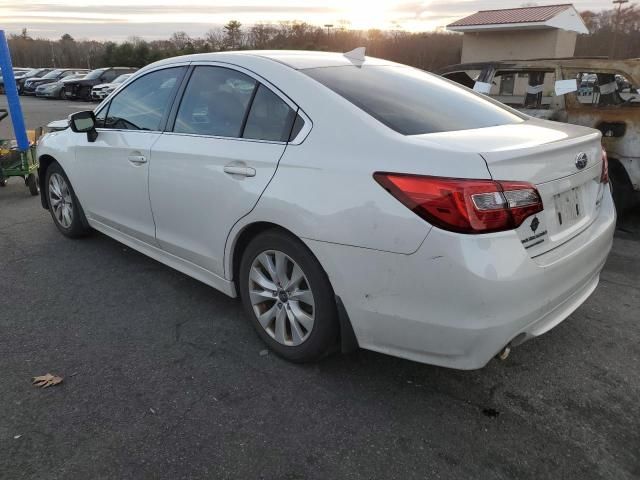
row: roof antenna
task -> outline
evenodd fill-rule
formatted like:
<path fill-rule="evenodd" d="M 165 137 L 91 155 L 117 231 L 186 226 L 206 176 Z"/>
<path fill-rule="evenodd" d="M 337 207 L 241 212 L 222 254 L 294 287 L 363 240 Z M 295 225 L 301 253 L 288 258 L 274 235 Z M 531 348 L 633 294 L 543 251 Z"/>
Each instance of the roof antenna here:
<path fill-rule="evenodd" d="M 363 62 L 365 61 L 365 52 L 366 48 L 364 47 L 358 47 L 356 48 L 343 54 L 344 56 L 350 60 L 354 61 Z"/>

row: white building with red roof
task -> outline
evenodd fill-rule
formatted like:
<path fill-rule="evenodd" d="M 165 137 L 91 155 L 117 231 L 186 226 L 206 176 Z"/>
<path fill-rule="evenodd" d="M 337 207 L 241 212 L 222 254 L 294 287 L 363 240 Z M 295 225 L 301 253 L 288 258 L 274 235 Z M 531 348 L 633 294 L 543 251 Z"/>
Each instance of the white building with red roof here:
<path fill-rule="evenodd" d="M 496 60 L 546 58 L 570 57 L 574 55 L 577 34 L 586 34 L 588 30 L 580 15 L 572 4 L 563 4 L 480 11 L 447 25 L 447 30 L 464 33 L 461 63 Z"/>

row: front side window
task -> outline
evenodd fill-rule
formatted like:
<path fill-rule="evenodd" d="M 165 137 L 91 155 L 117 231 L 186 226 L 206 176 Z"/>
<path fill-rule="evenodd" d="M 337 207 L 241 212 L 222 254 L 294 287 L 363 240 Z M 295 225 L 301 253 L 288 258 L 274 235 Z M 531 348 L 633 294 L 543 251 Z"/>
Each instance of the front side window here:
<path fill-rule="evenodd" d="M 523 122 L 525 118 L 498 103 L 480 95 L 462 88 L 442 78 L 410 67 L 394 66 L 341 66 L 300 70 L 324 85 L 390 128 L 404 135 L 412 135 L 472 129 Z"/>
<path fill-rule="evenodd" d="M 194 70 L 184 93 L 177 115 L 173 131 L 179 133 L 206 135 L 228 137 L 240 137 L 246 112 L 257 84 L 254 79 L 240 72 L 226 68 L 220 67 L 198 66 Z"/>
<path fill-rule="evenodd" d="M 292 109 L 278 96 L 262 84 L 260 84 L 256 93 L 248 115 L 245 127 L 243 133 L 242 138 L 275 141 L 288 141 L 296 115 L 296 112 Z"/>
<path fill-rule="evenodd" d="M 115 129 L 142 130 L 156 131 L 160 129 L 162 120 L 169 108 L 173 93 L 184 70 L 183 67 L 174 67 L 152 72 L 139 78 L 122 90 L 109 104 L 106 118 L 102 119 L 102 111 L 97 114 L 98 125 L 104 128 Z"/>

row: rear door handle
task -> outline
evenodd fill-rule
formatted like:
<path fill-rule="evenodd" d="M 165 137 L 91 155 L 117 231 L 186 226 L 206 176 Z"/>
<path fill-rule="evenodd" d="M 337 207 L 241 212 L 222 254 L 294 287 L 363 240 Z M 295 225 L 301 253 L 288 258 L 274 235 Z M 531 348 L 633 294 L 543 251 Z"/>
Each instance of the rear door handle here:
<path fill-rule="evenodd" d="M 248 177 L 254 177 L 256 174 L 256 170 L 253 168 L 244 166 L 232 165 L 228 165 L 224 167 L 224 172 L 228 174 L 245 176 Z"/>
<path fill-rule="evenodd" d="M 129 162 L 135 165 L 141 165 L 147 163 L 147 160 L 145 156 L 141 155 L 129 155 L 128 158 Z"/>

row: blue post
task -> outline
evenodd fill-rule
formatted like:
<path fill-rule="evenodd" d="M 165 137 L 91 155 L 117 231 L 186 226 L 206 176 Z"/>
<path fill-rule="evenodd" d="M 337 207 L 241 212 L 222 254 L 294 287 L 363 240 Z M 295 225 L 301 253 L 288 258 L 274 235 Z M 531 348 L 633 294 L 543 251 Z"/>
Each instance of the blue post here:
<path fill-rule="evenodd" d="M 19 150 L 23 152 L 29 150 L 29 142 L 20 103 L 11 61 L 10 53 L 4 31 L 0 29 L 0 68 L 4 81 L 4 89 L 11 116 L 13 127 Z"/>

